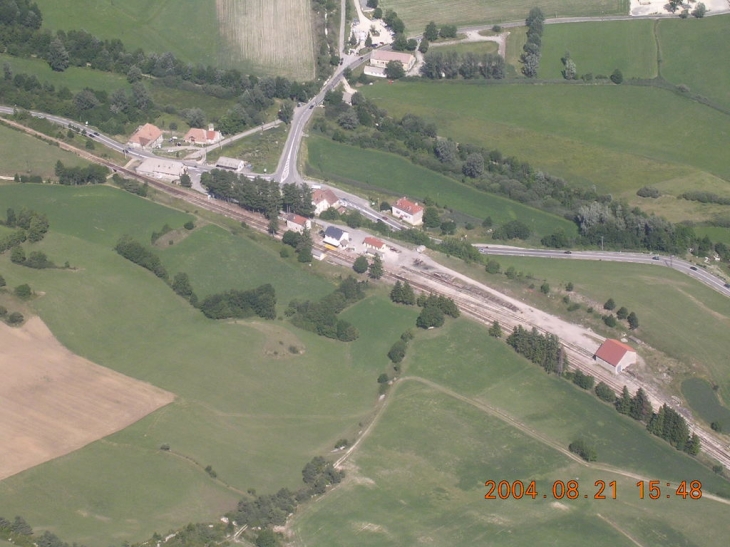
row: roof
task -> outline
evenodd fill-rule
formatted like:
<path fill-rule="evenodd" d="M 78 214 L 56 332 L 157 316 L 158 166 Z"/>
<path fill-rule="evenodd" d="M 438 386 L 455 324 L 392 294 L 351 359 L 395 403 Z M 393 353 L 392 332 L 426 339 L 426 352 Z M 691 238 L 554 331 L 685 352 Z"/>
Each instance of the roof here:
<path fill-rule="evenodd" d="M 312 197 L 313 203 L 317 204 L 325 201 L 331 206 L 337 203 L 339 199 L 332 190 L 328 189 L 318 189 L 313 192 Z"/>
<path fill-rule="evenodd" d="M 178 161 L 169 160 L 157 158 L 148 158 L 141 163 L 137 168 L 137 170 L 146 172 L 178 177 L 184 172 L 184 164 Z"/>
<path fill-rule="evenodd" d="M 596 352 L 595 356 L 601 359 L 611 365 L 616 367 L 624 356 L 629 352 L 635 353 L 635 350 L 630 346 L 621 342 L 621 341 L 614 339 L 607 339 Z"/>
<path fill-rule="evenodd" d="M 222 156 L 217 159 L 215 166 L 233 169 L 237 169 L 243 164 L 243 160 Z"/>
<path fill-rule="evenodd" d="M 335 240 L 339 241 L 345 236 L 345 232 L 339 228 L 333 226 L 329 226 L 325 231 L 324 236 Z"/>
<path fill-rule="evenodd" d="M 376 50 L 371 53 L 371 60 L 382 61 L 386 62 L 393 61 L 400 61 L 405 67 L 412 61 L 413 57 L 412 55 L 405 53 L 390 51 L 380 50 Z"/>
<path fill-rule="evenodd" d="M 155 141 L 162 135 L 162 131 L 154 125 L 147 122 L 145 125 L 139 127 L 135 133 L 130 138 L 128 142 L 138 144 L 143 147 L 146 146 Z"/>
<path fill-rule="evenodd" d="M 376 238 L 372 237 L 366 237 L 363 242 L 365 245 L 373 247 L 379 249 L 385 247 L 385 243 L 382 241 Z"/>
<path fill-rule="evenodd" d="M 304 217 L 294 213 L 288 213 L 285 218 L 288 222 L 292 222 L 298 225 L 302 226 L 306 226 L 308 221 L 308 219 Z"/>
<path fill-rule="evenodd" d="M 217 138 L 218 132 L 208 129 L 208 130 L 200 128 L 192 128 L 185 134 L 184 139 L 186 141 L 193 141 L 199 143 L 212 142 Z"/>
<path fill-rule="evenodd" d="M 423 211 L 423 207 L 415 203 L 410 201 L 404 197 L 396 201 L 395 207 L 411 215 L 415 215 L 420 212 Z"/>

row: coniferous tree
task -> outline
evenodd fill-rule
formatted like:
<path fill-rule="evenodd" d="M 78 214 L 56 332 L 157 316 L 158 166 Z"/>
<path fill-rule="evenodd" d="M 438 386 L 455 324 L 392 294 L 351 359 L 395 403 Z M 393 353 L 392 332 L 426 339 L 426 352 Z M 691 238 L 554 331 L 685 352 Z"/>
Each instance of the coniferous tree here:
<path fill-rule="evenodd" d="M 622 414 L 629 414 L 631 407 L 631 397 L 627 387 L 625 385 L 623 388 L 622 395 L 617 399 L 616 406 L 618 412 Z"/>

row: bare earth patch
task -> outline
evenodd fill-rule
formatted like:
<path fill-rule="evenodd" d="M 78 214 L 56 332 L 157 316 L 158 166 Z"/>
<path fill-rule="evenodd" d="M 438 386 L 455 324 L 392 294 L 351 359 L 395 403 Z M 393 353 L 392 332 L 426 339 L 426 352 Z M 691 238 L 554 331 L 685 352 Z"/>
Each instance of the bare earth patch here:
<path fill-rule="evenodd" d="M 125 428 L 155 410 L 173 401 L 174 395 L 149 384 L 136 380 L 95 364 L 72 353 L 60 344 L 39 317 L 32 317 L 22 327 L 12 328 L 0 322 L 0 445 L 0 480 L 39 464 L 74 451 L 98 439 Z"/>

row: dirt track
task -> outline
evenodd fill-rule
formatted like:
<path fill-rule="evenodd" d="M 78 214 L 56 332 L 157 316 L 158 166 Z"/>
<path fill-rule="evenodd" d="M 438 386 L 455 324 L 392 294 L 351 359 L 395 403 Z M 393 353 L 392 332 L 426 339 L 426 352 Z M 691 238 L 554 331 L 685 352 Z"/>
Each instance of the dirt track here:
<path fill-rule="evenodd" d="M 69 453 L 94 441 L 124 428 L 173 400 L 174 395 L 149 384 L 136 380 L 95 364 L 72 353 L 58 342 L 40 318 L 35 317 L 19 328 L 12 328 L 0 322 L 0 445 L 0 480 L 39 464 Z"/>

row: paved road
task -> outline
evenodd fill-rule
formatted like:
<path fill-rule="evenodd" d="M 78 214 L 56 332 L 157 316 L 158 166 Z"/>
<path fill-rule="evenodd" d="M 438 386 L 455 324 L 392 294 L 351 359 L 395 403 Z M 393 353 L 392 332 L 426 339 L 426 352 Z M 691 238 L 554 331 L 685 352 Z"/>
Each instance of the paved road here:
<path fill-rule="evenodd" d="M 687 261 L 673 256 L 657 255 L 629 252 L 579 251 L 561 251 L 541 249 L 526 249 L 497 245 L 475 244 L 482 254 L 488 255 L 562 259 L 569 260 L 583 260 L 623 262 L 654 265 L 668 267 L 681 272 L 699 281 L 725 295 L 730 296 L 730 283 Z"/>

